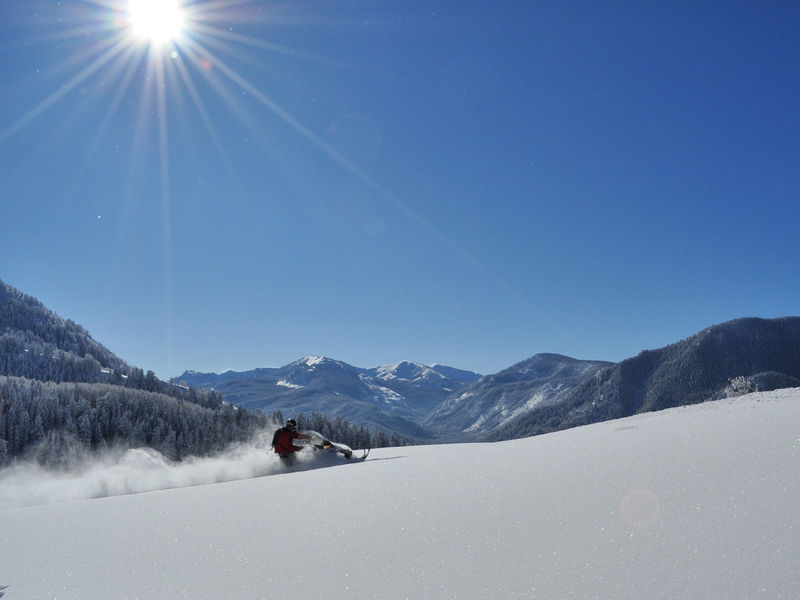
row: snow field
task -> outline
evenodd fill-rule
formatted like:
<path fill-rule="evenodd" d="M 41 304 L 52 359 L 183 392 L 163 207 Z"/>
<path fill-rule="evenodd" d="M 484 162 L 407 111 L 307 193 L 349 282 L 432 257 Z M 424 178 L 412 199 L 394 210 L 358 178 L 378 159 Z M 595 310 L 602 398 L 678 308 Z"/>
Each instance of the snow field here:
<path fill-rule="evenodd" d="M 138 494 L 0 510 L 0 586 L 7 585 L 5 599 L 184 598 L 246 599 L 295 597 L 327 599 L 616 598 L 791 599 L 800 597 L 800 390 L 783 390 L 627 418 L 528 439 L 499 443 L 375 449 L 365 463 L 310 459 L 292 473 L 269 461 L 262 477 Z"/>

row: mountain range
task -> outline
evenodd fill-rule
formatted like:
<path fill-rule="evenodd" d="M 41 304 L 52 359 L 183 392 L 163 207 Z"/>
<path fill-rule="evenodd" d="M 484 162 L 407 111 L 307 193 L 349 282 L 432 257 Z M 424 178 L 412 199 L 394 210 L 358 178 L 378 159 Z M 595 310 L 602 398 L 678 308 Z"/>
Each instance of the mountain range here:
<path fill-rule="evenodd" d="M 422 425 L 423 417 L 455 392 L 481 379 L 479 374 L 440 365 L 428 366 L 406 361 L 396 364 L 367 369 L 356 367 L 335 359 L 320 357 L 306 357 L 279 368 L 262 368 L 244 372 L 229 371 L 223 374 L 187 372 L 176 378 L 180 382 L 192 386 L 214 389 L 235 405 L 268 412 L 280 411 L 289 414 L 321 412 L 330 418 L 340 417 L 369 427 L 393 432 L 416 439 L 432 439 L 432 432 Z"/>
<path fill-rule="evenodd" d="M 707 401 L 741 393 L 800 386 L 800 317 L 774 319 L 744 318 L 709 327 L 694 336 L 656 350 L 645 350 L 636 356 L 617 363 L 598 360 L 581 360 L 557 354 L 543 353 L 531 357 L 495 374 L 483 376 L 438 365 L 430 367 L 406 361 L 393 366 L 364 369 L 328 358 L 307 357 L 280 368 L 220 374 L 187 372 L 177 378 L 192 385 L 215 389 L 233 404 L 270 411 L 278 410 L 290 414 L 317 411 L 398 432 L 421 441 L 456 441 L 513 439 L 644 412 Z"/>
<path fill-rule="evenodd" d="M 557 354 L 537 354 L 495 374 L 483 375 L 442 365 L 429 366 L 407 361 L 373 368 L 359 368 L 331 358 L 307 357 L 278 368 L 262 368 L 244 372 L 209 373 L 185 372 L 169 384 L 128 364 L 94 340 L 84 328 L 53 313 L 41 303 L 0 281 L 0 376 L 12 376 L 41 381 L 109 384 L 164 394 L 216 409 L 224 402 L 257 412 L 312 415 L 316 413 L 421 441 L 482 441 L 518 438 L 639 413 L 712 400 L 742 393 L 800 386 L 800 317 L 743 318 L 712 326 L 682 341 L 614 363 L 598 360 L 580 360 Z"/>

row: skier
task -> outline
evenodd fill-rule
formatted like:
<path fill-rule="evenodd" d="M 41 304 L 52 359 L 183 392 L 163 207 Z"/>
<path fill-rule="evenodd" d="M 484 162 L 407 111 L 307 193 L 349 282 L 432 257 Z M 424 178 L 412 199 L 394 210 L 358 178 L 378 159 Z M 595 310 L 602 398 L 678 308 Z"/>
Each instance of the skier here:
<path fill-rule="evenodd" d="M 284 427 L 275 431 L 272 442 L 272 447 L 275 453 L 285 460 L 290 461 L 294 460 L 296 454 L 301 448 L 292 444 L 295 439 L 311 440 L 311 436 L 297 432 L 297 422 L 293 419 L 288 419 Z"/>

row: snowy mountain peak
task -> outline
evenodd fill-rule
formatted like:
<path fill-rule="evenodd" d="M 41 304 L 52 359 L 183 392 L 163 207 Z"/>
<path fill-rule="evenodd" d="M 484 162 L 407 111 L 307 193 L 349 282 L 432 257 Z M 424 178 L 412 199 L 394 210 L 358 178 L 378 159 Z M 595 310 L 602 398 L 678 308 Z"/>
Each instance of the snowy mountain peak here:
<path fill-rule="evenodd" d="M 443 379 L 444 376 L 436 372 L 430 367 L 417 363 L 408 361 L 403 361 L 394 365 L 384 365 L 376 369 L 376 377 L 380 379 L 402 379 L 410 381 L 415 381 L 432 378 Z"/>
<path fill-rule="evenodd" d="M 382 380 L 398 379 L 413 382 L 435 384 L 449 381 L 463 383 L 472 383 L 480 379 L 480 375 L 471 371 L 463 370 L 435 363 L 430 366 L 410 361 L 402 361 L 396 364 L 381 366 L 371 370 L 375 377 Z"/>
<path fill-rule="evenodd" d="M 335 366 L 342 367 L 346 365 L 340 361 L 331 358 L 319 356 L 307 356 L 287 365 L 288 367 L 309 369 L 313 370 L 319 367 L 326 366 Z"/>
<path fill-rule="evenodd" d="M 297 364 L 303 363 L 307 366 L 312 368 L 319 365 L 323 364 L 326 362 L 333 362 L 332 360 L 324 357 L 314 356 L 310 356 L 299 360 Z"/>

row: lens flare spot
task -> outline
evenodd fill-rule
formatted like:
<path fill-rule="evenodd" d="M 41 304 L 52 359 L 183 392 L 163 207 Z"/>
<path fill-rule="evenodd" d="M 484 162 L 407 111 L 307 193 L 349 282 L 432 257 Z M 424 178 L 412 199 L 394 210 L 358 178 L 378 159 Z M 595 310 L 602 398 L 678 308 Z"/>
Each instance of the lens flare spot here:
<path fill-rule="evenodd" d="M 658 519 L 660 511 L 660 503 L 656 494 L 652 491 L 648 489 L 634 489 L 627 493 L 625 497 L 621 500 L 619 508 L 620 516 L 624 523 L 633 529 L 639 530 L 648 528 L 654 524 Z"/>

